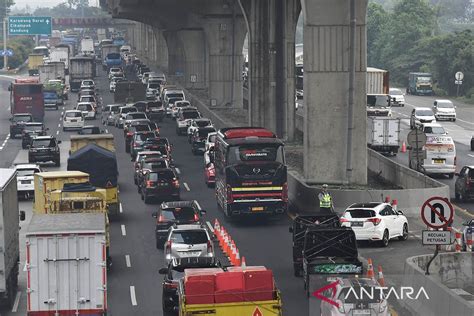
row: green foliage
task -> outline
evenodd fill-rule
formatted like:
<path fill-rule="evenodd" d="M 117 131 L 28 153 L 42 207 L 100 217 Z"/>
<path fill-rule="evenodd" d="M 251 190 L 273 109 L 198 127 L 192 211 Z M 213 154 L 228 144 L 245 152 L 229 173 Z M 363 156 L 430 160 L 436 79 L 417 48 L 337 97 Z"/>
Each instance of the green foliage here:
<path fill-rule="evenodd" d="M 76 17 L 81 17 L 83 13 L 85 17 L 92 17 L 105 16 L 108 14 L 100 8 L 88 6 L 88 2 L 84 0 L 68 0 L 68 2 L 62 3 L 50 8 L 46 7 L 37 8 L 34 12 L 32 16 L 50 16 L 59 18 Z"/>
<path fill-rule="evenodd" d="M 10 38 L 8 42 L 8 49 L 11 49 L 14 53 L 14 55 L 8 58 L 8 64 L 9 68 L 16 68 L 20 66 L 24 62 L 25 62 L 28 57 L 29 53 L 33 50 L 35 44 L 34 40 L 30 37 L 26 36 L 20 36 L 18 37 Z M 0 58 L 0 68 L 3 68 L 3 58 Z"/>

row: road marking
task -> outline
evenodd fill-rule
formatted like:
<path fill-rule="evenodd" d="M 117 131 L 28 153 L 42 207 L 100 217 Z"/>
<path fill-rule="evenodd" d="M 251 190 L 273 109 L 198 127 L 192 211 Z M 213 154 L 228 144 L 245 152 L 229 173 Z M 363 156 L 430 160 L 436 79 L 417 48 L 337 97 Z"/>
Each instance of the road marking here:
<path fill-rule="evenodd" d="M 108 133 L 109 133 L 107 128 L 106 130 L 105 128 L 105 132 Z"/>
<path fill-rule="evenodd" d="M 468 154 L 468 156 L 474 158 L 474 155 L 470 154 Z"/>
<path fill-rule="evenodd" d="M 61 112 L 61 116 L 63 116 L 64 112 Z"/>
<path fill-rule="evenodd" d="M 122 213 L 123 213 L 123 208 L 121 202 L 119 205 L 119 212 Z"/>
<path fill-rule="evenodd" d="M 178 175 L 181 174 L 180 169 L 179 168 L 175 168 L 176 171 Z"/>
<path fill-rule="evenodd" d="M 59 129 L 56 133 L 56 135 L 59 135 Z"/>
<path fill-rule="evenodd" d="M 20 300 L 21 294 L 22 294 L 21 291 L 18 291 L 15 298 L 14 304 L 12 308 L 12 312 L 14 312 L 14 313 L 18 311 L 18 308 Z"/>
<path fill-rule="evenodd" d="M 58 124 L 58 128 L 62 127 L 61 126 L 61 124 Z"/>
<path fill-rule="evenodd" d="M 126 229 L 124 224 L 122 224 L 121 227 L 121 231 L 123 236 L 126 236 Z"/>
<path fill-rule="evenodd" d="M 27 270 L 27 263 L 26 261 L 23 269 L 24 272 L 28 271 Z"/>
<path fill-rule="evenodd" d="M 6 139 L 9 139 L 10 138 L 10 134 L 7 134 Z"/>
<path fill-rule="evenodd" d="M 0 146 L 0 150 L 3 150 L 4 147 L 2 146 Z"/>
<path fill-rule="evenodd" d="M 130 286 L 130 293 L 132 306 L 137 306 L 137 303 L 135 291 L 135 287 L 134 286 Z"/>
<path fill-rule="evenodd" d="M 198 207 L 199 210 L 203 210 L 202 209 L 198 201 L 196 201 L 196 203 Z"/>
<path fill-rule="evenodd" d="M 190 191 L 190 189 L 187 183 L 185 181 L 183 184 L 187 191 Z"/>
<path fill-rule="evenodd" d="M 130 256 L 129 255 L 125 255 L 125 256 L 126 265 L 129 269 L 131 266 Z"/>
<path fill-rule="evenodd" d="M 461 121 L 461 122 L 474 125 L 474 123 L 473 122 L 469 122 L 458 118 L 455 120 L 460 121 Z"/>

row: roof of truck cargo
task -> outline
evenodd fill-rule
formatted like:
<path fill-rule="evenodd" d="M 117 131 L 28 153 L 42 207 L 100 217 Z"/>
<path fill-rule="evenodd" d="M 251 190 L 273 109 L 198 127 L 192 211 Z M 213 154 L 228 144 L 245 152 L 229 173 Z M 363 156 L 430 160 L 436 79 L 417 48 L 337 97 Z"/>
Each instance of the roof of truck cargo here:
<path fill-rule="evenodd" d="M 78 233 L 105 233 L 105 216 L 101 213 L 97 214 L 89 213 L 76 213 L 72 214 L 33 214 L 33 216 L 28 227 L 26 235 L 28 236 L 35 235 L 45 235 L 65 233 L 67 234 Z"/>
<path fill-rule="evenodd" d="M 16 172 L 16 170 L 15 169 L 7 168 L 0 168 L 0 190 L 3 190 L 4 186 L 9 183 L 12 178 L 13 178 Z"/>
<path fill-rule="evenodd" d="M 35 173 L 37 175 L 44 178 L 55 178 L 74 177 L 82 177 L 89 176 L 89 174 L 79 171 L 50 171 L 48 172 Z"/>

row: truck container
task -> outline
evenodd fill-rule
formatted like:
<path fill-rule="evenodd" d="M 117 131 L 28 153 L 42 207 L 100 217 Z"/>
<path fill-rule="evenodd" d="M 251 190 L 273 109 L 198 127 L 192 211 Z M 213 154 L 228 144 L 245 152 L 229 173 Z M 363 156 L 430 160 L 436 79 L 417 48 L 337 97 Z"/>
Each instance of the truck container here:
<path fill-rule="evenodd" d="M 51 37 L 49 40 L 49 45 L 50 47 L 54 47 L 55 46 L 61 42 L 61 37 L 59 36 L 57 37 Z"/>
<path fill-rule="evenodd" d="M 103 28 L 99 28 L 98 30 L 97 28 L 97 39 L 99 43 L 103 40 L 107 38 L 107 30 Z"/>
<path fill-rule="evenodd" d="M 432 74 L 430 73 L 411 72 L 409 75 L 409 84 L 407 89 L 407 93 L 415 95 L 433 95 L 433 85 Z"/>
<path fill-rule="evenodd" d="M 50 80 L 61 79 L 61 80 L 65 78 L 65 64 L 62 62 L 52 62 L 45 64 L 41 65 L 38 67 L 39 75 L 40 82 L 44 84 L 49 82 L 48 81 Z"/>
<path fill-rule="evenodd" d="M 34 174 L 34 188 L 35 192 L 34 207 L 33 209 L 35 213 L 47 213 L 47 208 L 50 203 L 50 196 L 51 192 L 60 189 L 62 189 L 65 183 L 83 183 L 89 181 L 89 174 L 83 172 L 77 171 L 54 171 L 50 172 L 43 172 Z"/>
<path fill-rule="evenodd" d="M 107 310 L 106 224 L 104 214 L 77 214 L 34 214 L 32 218 L 26 233 L 27 299 L 27 316 L 48 315 L 106 315 Z"/>
<path fill-rule="evenodd" d="M 399 149 L 399 145 L 400 137 L 399 139 L 400 129 L 400 118 L 376 117 L 367 117 L 367 141 L 368 147 L 380 152 L 388 154 L 397 154 Z"/>
<path fill-rule="evenodd" d="M 70 81 L 70 89 L 75 92 L 80 90 L 80 87 L 82 80 L 89 79 L 93 79 L 95 76 L 95 61 L 93 57 L 85 56 L 80 57 L 74 57 L 70 58 L 70 67 L 69 71 Z"/>
<path fill-rule="evenodd" d="M 367 67 L 367 74 L 366 78 L 367 82 L 367 94 L 389 94 L 389 71 L 371 67 Z"/>
<path fill-rule="evenodd" d="M 0 271 L 0 304 L 4 306 L 10 306 L 13 302 L 17 293 L 18 275 L 19 249 L 19 214 L 17 194 L 17 188 L 16 173 L 15 169 L 10 169 L 0 168 L 0 207 L 1 211 L 0 222 Z"/>
<path fill-rule="evenodd" d="M 39 81 L 39 77 L 29 77 L 27 78 L 17 78 L 12 82 L 8 88 L 10 92 L 10 110 L 11 114 L 24 113 L 31 113 L 36 121 L 40 122 L 43 121 L 44 115 L 44 106 L 43 85 Z"/>
<path fill-rule="evenodd" d="M 39 66 L 44 64 L 43 54 L 29 54 L 28 59 L 28 74 L 31 76 L 38 76 L 39 74 Z"/>
<path fill-rule="evenodd" d="M 111 44 L 104 44 L 106 45 L 101 45 L 101 53 L 103 69 L 106 70 L 107 68 L 106 58 L 108 54 L 112 53 L 116 53 L 120 54 L 120 46 Z"/>
<path fill-rule="evenodd" d="M 116 83 L 116 87 L 114 93 L 114 103 L 127 103 L 131 102 L 144 101 L 146 98 L 146 86 L 140 82 L 130 81 L 121 81 Z"/>
<path fill-rule="evenodd" d="M 93 143 L 110 151 L 115 153 L 114 136 L 111 134 L 97 134 L 95 135 L 71 135 L 70 138 L 71 150 L 70 148 L 69 154 L 71 154 L 91 143 Z"/>
<path fill-rule="evenodd" d="M 88 55 L 94 54 L 94 42 L 92 38 L 84 38 L 81 40 L 80 47 L 81 54 Z"/>
<path fill-rule="evenodd" d="M 60 61 L 65 63 L 66 74 L 67 73 L 68 75 L 69 69 L 69 58 L 73 56 L 71 52 L 72 52 L 72 45 L 70 44 L 64 43 L 60 43 L 53 48 L 51 53 L 50 56 L 50 61 L 54 62 L 56 61 Z"/>

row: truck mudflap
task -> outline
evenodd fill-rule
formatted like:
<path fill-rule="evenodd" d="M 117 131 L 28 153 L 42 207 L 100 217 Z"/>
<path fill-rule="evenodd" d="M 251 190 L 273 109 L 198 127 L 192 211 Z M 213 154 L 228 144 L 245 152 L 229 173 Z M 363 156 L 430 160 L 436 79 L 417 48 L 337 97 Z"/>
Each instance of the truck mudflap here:
<path fill-rule="evenodd" d="M 109 217 L 114 218 L 119 216 L 119 203 L 117 202 L 106 205 L 108 208 L 108 213 Z"/>

